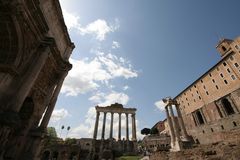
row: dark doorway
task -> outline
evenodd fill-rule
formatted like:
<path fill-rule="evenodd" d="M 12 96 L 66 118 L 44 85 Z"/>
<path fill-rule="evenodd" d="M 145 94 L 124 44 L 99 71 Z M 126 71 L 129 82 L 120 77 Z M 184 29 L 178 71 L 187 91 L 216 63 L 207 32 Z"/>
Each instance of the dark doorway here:
<path fill-rule="evenodd" d="M 222 98 L 222 102 L 225 112 L 226 110 L 227 115 L 230 115 L 235 113 L 231 104 L 228 99 L 224 98 L 223 100 Z"/>
<path fill-rule="evenodd" d="M 42 156 L 41 160 L 49 160 L 50 158 L 50 152 L 49 151 L 45 151 Z"/>

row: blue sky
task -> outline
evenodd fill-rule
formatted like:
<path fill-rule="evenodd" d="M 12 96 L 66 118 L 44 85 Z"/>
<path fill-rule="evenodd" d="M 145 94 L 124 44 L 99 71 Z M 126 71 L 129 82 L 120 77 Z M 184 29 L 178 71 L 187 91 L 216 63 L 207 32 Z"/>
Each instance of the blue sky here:
<path fill-rule="evenodd" d="M 234 0 L 225 1 L 221 0 L 202 1 L 196 0 L 123 0 L 60 0 L 66 24 L 67 24 L 70 36 L 76 47 L 72 54 L 70 61 L 73 65 L 73 67 L 65 81 L 49 126 L 55 126 L 59 133 L 59 129 L 61 125 L 72 126 L 68 136 L 77 138 L 84 137 L 92 137 L 92 133 L 95 121 L 95 111 L 93 107 L 97 105 L 106 105 L 117 102 L 122 103 L 127 107 L 133 107 L 137 108 L 137 120 L 138 136 L 140 129 L 146 127 L 152 127 L 156 122 L 165 118 L 165 114 L 161 109 L 161 102 L 156 107 L 156 102 L 167 96 L 175 96 L 221 59 L 215 48 L 215 47 L 220 38 L 228 38 L 233 39 L 239 35 L 240 22 L 239 19 L 239 11 L 240 1 Z M 124 128 L 124 117 L 122 117 L 123 121 L 123 129 L 122 134 L 125 135 Z M 61 137 L 66 136 L 66 130 L 63 130 Z M 115 117 L 114 127 L 117 128 L 117 119 Z M 101 133 L 101 121 L 99 127 L 99 133 Z M 118 129 L 114 133 L 115 136 Z"/>

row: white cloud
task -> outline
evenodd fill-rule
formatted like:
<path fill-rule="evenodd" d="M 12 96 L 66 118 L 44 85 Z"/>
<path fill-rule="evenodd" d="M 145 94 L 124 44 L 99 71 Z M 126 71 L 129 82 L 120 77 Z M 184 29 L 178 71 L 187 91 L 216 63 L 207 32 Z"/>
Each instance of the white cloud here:
<path fill-rule="evenodd" d="M 127 95 L 123 93 L 120 93 L 114 92 L 109 94 L 104 97 L 104 101 L 98 105 L 101 106 L 108 106 L 115 103 L 119 103 L 125 105 L 128 103 L 129 99 L 128 95 Z"/>
<path fill-rule="evenodd" d="M 123 90 L 128 90 L 129 89 L 129 85 L 128 87 L 127 85 L 123 87 Z"/>
<path fill-rule="evenodd" d="M 109 84 L 109 80 L 121 77 L 125 78 L 125 79 L 137 77 L 138 76 L 137 71 L 136 71 L 131 68 L 131 64 L 129 67 L 129 62 L 123 61 L 125 62 L 121 62 L 120 60 L 121 59 L 116 56 L 112 54 L 102 54 L 98 55 L 94 58 L 90 60 L 85 58 L 85 59 L 80 60 L 72 59 L 70 57 L 70 61 L 73 65 L 73 67 L 70 71 L 64 82 L 61 92 L 62 93 L 66 94 L 68 96 L 76 96 L 79 94 L 83 94 L 88 92 L 91 91 L 97 90 L 103 84 L 107 85 L 110 88 L 114 87 L 113 85 Z"/>
<path fill-rule="evenodd" d="M 161 100 L 156 102 L 155 101 L 155 106 L 161 111 L 165 111 L 165 103 Z"/>
<path fill-rule="evenodd" d="M 112 48 L 115 49 L 120 48 L 120 43 L 116 41 L 113 41 L 112 44 Z"/>
<path fill-rule="evenodd" d="M 77 28 L 81 28 L 81 26 L 79 22 L 80 17 L 68 12 L 65 10 L 63 10 L 63 14 L 65 23 L 69 30 L 70 29 Z"/>
<path fill-rule="evenodd" d="M 107 34 L 108 34 L 115 31 L 119 28 L 119 20 L 117 19 L 115 19 L 113 24 L 109 24 L 106 20 L 102 19 L 98 19 L 88 24 L 84 27 L 80 24 L 79 19 L 80 21 L 80 17 L 75 15 L 72 13 L 68 12 L 65 10 L 63 10 L 64 19 L 68 29 L 77 29 L 81 35 L 85 35 L 87 34 L 95 36 L 95 39 L 101 41 L 105 40 Z"/>
<path fill-rule="evenodd" d="M 66 109 L 62 108 L 60 109 L 55 109 L 52 114 L 51 117 L 50 121 L 54 123 L 59 121 L 71 115 L 69 113 Z"/>
<path fill-rule="evenodd" d="M 108 106 L 115 103 L 119 103 L 125 105 L 127 104 L 129 100 L 129 96 L 124 93 L 120 92 L 120 93 L 113 91 L 112 92 L 106 95 L 107 94 L 102 93 L 98 93 L 89 98 L 89 100 L 95 103 L 97 103 L 97 105 L 102 106 Z"/>

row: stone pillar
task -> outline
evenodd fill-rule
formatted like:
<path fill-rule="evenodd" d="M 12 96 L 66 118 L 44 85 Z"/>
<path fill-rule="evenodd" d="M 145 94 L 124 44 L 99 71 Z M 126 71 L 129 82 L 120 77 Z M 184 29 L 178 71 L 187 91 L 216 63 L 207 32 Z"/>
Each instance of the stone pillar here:
<path fill-rule="evenodd" d="M 136 113 L 132 114 L 132 140 L 135 141 L 136 141 L 136 125 L 135 114 Z"/>
<path fill-rule="evenodd" d="M 103 120 L 102 131 L 102 139 L 104 140 L 105 133 L 105 129 L 106 117 L 107 112 L 103 112 L 104 114 Z"/>
<path fill-rule="evenodd" d="M 187 139 L 188 137 L 188 136 L 184 123 L 181 112 L 180 113 L 179 105 L 177 104 L 175 104 L 177 113 L 178 115 L 179 123 L 183 136 L 183 137 Z"/>
<path fill-rule="evenodd" d="M 121 141 L 121 113 L 119 113 L 119 123 L 118 136 L 118 141 Z"/>
<path fill-rule="evenodd" d="M 128 113 L 124 113 L 126 114 L 126 140 L 129 141 L 129 131 L 128 118 Z"/>
<path fill-rule="evenodd" d="M 94 132 L 93 139 L 97 139 L 98 126 L 100 113 L 98 110 L 96 113 L 96 119 L 95 123 Z"/>
<path fill-rule="evenodd" d="M 175 143 L 175 135 L 172 122 L 171 118 L 169 114 L 169 110 L 167 105 L 165 108 L 167 117 L 167 121 L 169 126 L 170 132 L 171 142 L 171 146 L 172 148 Z"/>
<path fill-rule="evenodd" d="M 175 135 L 175 137 L 177 141 L 180 140 L 179 128 L 178 128 L 175 117 L 174 116 L 173 109 L 171 105 L 169 105 L 171 120 L 172 118 L 173 127 Z"/>
<path fill-rule="evenodd" d="M 113 137 L 113 124 L 114 114 L 115 113 L 111 112 L 111 117 L 110 130 L 110 139 L 114 138 Z"/>
<path fill-rule="evenodd" d="M 60 80 L 55 89 L 49 104 L 46 112 L 44 116 L 40 125 L 41 128 L 46 128 L 47 126 L 53 111 L 55 107 L 56 102 L 60 91 L 65 78 L 67 74 L 67 72 L 65 72 L 62 76 Z"/>

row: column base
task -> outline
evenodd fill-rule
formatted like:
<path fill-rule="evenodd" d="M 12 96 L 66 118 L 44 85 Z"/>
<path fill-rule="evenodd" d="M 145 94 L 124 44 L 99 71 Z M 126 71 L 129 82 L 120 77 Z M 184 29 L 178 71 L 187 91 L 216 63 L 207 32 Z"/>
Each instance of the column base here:
<path fill-rule="evenodd" d="M 177 152 L 182 150 L 183 148 L 182 142 L 178 140 L 176 140 L 174 144 L 171 144 L 171 147 L 170 152 Z"/>

